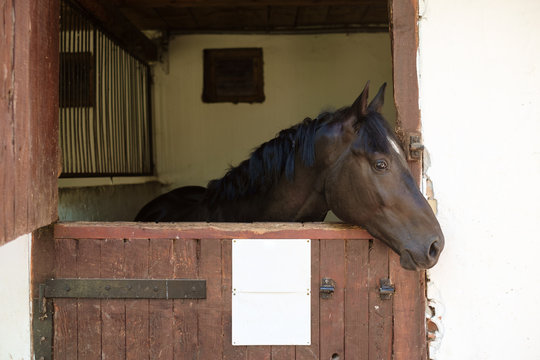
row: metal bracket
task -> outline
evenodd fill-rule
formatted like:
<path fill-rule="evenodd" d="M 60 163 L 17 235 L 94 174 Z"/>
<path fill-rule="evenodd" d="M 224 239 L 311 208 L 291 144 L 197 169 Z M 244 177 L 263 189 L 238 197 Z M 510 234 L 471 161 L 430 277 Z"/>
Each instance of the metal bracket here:
<path fill-rule="evenodd" d="M 421 160 L 424 147 L 422 139 L 420 132 L 408 132 L 405 138 L 405 147 L 407 151 L 407 160 L 414 161 Z"/>
<path fill-rule="evenodd" d="M 320 290 L 320 294 L 321 298 L 326 299 L 332 298 L 331 297 L 335 290 L 336 283 L 333 279 L 329 278 L 323 278 L 321 282 Z"/>
<path fill-rule="evenodd" d="M 52 279 L 46 281 L 40 289 L 40 297 L 51 298 L 84 298 L 107 299 L 206 299 L 206 280 L 180 279 Z"/>
<path fill-rule="evenodd" d="M 395 288 L 393 284 L 391 284 L 390 279 L 386 278 L 382 279 L 380 279 L 380 286 L 379 290 L 380 298 L 383 300 L 390 300 L 395 292 Z"/>

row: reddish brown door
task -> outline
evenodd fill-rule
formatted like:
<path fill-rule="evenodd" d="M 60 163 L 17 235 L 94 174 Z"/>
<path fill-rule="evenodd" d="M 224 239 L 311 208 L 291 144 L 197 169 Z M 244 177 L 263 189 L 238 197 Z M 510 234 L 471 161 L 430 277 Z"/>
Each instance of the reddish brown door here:
<path fill-rule="evenodd" d="M 389 253 L 387 247 L 362 230 L 354 227 L 319 224 L 215 224 L 194 224 L 142 226 L 121 224 L 117 225 L 91 224 L 57 225 L 55 232 L 56 256 L 55 273 L 56 278 L 194 278 L 205 279 L 207 283 L 207 298 L 199 300 L 54 299 L 54 359 L 100 358 L 123 359 L 360 359 L 392 359 L 392 346 L 393 300 L 381 300 L 379 293 L 380 280 L 389 277 Z M 319 238 L 312 241 L 312 342 L 310 346 L 231 346 L 231 238 Z M 329 299 L 322 299 L 318 292 L 323 277 L 335 279 L 335 291 Z"/>
<path fill-rule="evenodd" d="M 1 1 L 0 12 L 3 23 L 0 42 L 0 115 L 0 245 L 38 228 L 49 224 L 57 219 L 58 134 L 58 32 L 58 1 L 53 0 L 33 1 Z"/>

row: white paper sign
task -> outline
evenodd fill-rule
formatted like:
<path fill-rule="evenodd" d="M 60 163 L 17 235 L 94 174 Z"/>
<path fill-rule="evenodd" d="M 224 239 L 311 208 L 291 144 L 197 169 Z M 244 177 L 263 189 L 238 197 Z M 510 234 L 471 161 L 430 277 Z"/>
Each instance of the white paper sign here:
<path fill-rule="evenodd" d="M 234 239 L 232 249 L 232 345 L 310 345 L 311 331 L 311 241 L 307 239 Z"/>

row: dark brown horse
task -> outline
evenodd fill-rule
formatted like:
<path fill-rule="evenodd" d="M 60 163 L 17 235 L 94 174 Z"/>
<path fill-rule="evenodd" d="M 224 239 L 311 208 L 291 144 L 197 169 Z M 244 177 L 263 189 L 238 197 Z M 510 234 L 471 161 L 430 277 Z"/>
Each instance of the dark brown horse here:
<path fill-rule="evenodd" d="M 137 214 L 136 221 L 227 221 L 232 222 L 275 221 L 322 221 L 330 209 L 343 221 L 364 227 L 374 236 L 382 240 L 400 255 L 402 267 L 413 270 L 429 268 L 435 265 L 444 245 L 444 238 L 437 220 L 427 202 L 416 186 L 408 168 L 405 157 L 393 133 L 380 113 L 384 98 L 385 83 L 368 106 L 368 84 L 352 106 L 330 113 L 323 113 L 313 120 L 309 118 L 290 128 L 281 131 L 277 137 L 263 144 L 238 166 L 230 169 L 223 178 L 211 181 L 207 188 L 194 186 L 178 188 L 151 201 Z"/>

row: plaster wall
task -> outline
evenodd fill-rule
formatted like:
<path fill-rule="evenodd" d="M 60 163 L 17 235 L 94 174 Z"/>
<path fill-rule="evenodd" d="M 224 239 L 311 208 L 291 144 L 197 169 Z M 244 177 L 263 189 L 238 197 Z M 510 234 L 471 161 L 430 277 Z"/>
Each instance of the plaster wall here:
<path fill-rule="evenodd" d="M 0 247 L 0 360 L 29 360 L 31 357 L 31 343 L 30 320 L 31 316 L 30 289 L 30 250 L 31 234 L 26 234 Z"/>
<path fill-rule="evenodd" d="M 425 143 L 431 159 L 428 175 L 433 181 L 440 219 L 446 238 L 446 246 L 438 265 L 429 272 L 431 283 L 429 294 L 437 303 L 442 322 L 440 347 L 432 349 L 432 358 L 445 360 L 466 359 L 538 359 L 540 355 L 540 309 L 538 305 L 540 290 L 538 286 L 540 241 L 538 226 L 540 218 L 540 134 L 540 24 L 540 3 L 536 0 L 485 0 L 469 1 L 425 0 L 420 7 L 419 60 L 420 102 Z"/>
<path fill-rule="evenodd" d="M 174 37 L 169 44 L 168 62 L 166 66 L 157 65 L 154 70 L 154 95 L 156 163 L 158 177 L 161 181 L 175 185 L 206 185 L 209 180 L 223 176 L 229 165 L 237 165 L 246 158 L 255 147 L 272 138 L 282 129 L 292 126 L 307 117 L 315 117 L 323 110 L 336 109 L 352 103 L 360 93 L 366 81 L 371 80 L 372 96 L 383 82 L 388 82 L 387 99 L 383 112 L 390 121 L 395 121 L 395 112 L 392 99 L 392 75 L 390 37 L 387 33 L 366 34 L 288 35 L 194 35 Z M 244 103 L 236 104 L 229 103 L 207 104 L 202 102 L 203 78 L 203 48 L 231 48 L 235 47 L 262 47 L 264 64 L 264 91 L 267 99 L 262 103 L 248 104 Z"/>
<path fill-rule="evenodd" d="M 140 184 L 105 185 L 78 187 L 67 187 L 59 188 L 59 202 L 58 211 L 59 221 L 132 221 L 140 209 L 148 202 L 159 195 L 165 190 L 163 185 L 155 180 Z"/>

